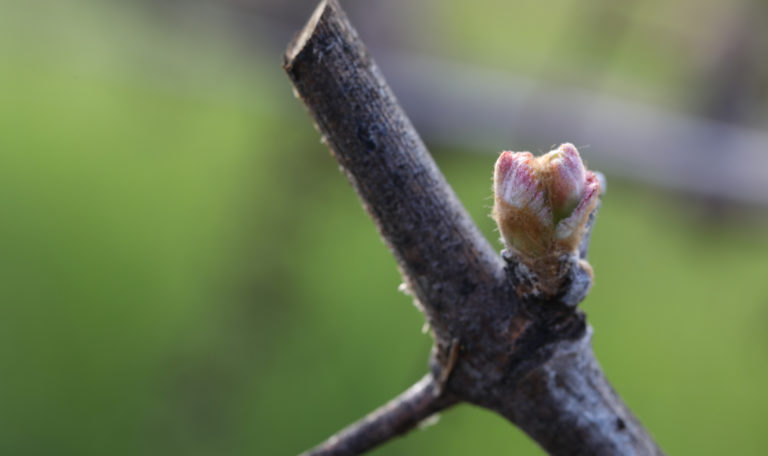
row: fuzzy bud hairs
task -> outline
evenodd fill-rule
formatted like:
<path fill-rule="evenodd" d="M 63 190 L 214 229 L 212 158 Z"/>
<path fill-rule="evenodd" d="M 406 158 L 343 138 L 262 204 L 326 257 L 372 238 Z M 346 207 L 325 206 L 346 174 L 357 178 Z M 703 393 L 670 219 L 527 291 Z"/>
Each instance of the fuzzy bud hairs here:
<path fill-rule="evenodd" d="M 576 251 L 585 233 L 585 226 L 590 214 L 597 206 L 600 193 L 599 180 L 593 172 L 586 170 L 576 147 L 567 143 L 539 157 L 535 157 L 529 152 L 502 152 L 495 165 L 494 181 L 495 203 L 492 215 L 499 227 L 506 247 L 516 252 L 527 262 L 536 263 L 539 259 L 554 258 Z"/>

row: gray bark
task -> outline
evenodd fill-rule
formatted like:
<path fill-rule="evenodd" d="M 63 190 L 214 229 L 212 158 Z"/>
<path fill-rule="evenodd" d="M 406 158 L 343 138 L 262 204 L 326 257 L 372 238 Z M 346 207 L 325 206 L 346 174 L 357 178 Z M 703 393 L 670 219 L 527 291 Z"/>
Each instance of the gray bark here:
<path fill-rule="evenodd" d="M 367 418 L 331 439 L 310 454 L 356 454 L 407 430 L 402 426 L 387 426 L 388 417 L 413 426 L 424 417 L 424 411 L 436 411 L 460 400 L 493 410 L 519 426 L 551 454 L 636 455 L 662 454 L 650 436 L 613 391 L 593 355 L 586 318 L 572 302 L 576 295 L 581 300 L 591 277 L 573 262 L 561 291 L 552 297 L 532 296 L 517 292 L 526 280 L 513 254 L 501 258 L 477 229 L 440 172 L 358 36 L 335 0 L 322 1 L 305 28 L 285 52 L 284 68 L 324 138 L 395 257 L 407 286 L 426 316 L 435 342 L 431 364 L 431 378 L 440 379 L 432 395 L 421 396 L 412 420 L 403 421 L 410 402 L 401 398 L 376 412 L 379 419 Z"/>

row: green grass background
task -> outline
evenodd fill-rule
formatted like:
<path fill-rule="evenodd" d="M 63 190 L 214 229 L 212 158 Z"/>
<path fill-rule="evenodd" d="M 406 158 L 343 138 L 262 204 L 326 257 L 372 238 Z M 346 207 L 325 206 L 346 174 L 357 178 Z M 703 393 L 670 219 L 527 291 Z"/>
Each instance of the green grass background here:
<path fill-rule="evenodd" d="M 242 48 L 216 23 L 173 25 L 125 6 L 78 2 L 5 2 L 0 15 L 0 409 L 0 454 L 225 454 L 274 455 L 299 453 L 398 393 L 424 374 L 431 340 L 420 332 L 423 320 L 408 298 L 399 292 L 396 265 L 281 74 L 278 57 Z M 760 454 L 768 445 L 764 416 L 768 405 L 768 242 L 765 216 L 742 216 L 715 224 L 699 215 L 690 201 L 611 179 L 593 238 L 591 257 L 597 280 L 584 306 L 596 330 L 594 342 L 598 356 L 617 389 L 669 454 Z M 523 434 L 495 415 L 467 405 L 445 413 L 439 424 L 388 444 L 372 454 L 543 454 Z M 434 145 L 436 160 L 478 224 L 489 238 L 497 238 L 489 216 L 492 155 L 463 153 Z"/>

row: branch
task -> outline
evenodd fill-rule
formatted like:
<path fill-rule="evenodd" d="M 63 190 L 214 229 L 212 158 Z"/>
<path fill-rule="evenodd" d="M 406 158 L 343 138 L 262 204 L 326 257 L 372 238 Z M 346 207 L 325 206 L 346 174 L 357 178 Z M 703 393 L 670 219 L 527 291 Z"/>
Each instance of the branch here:
<path fill-rule="evenodd" d="M 446 395 L 440 394 L 440 385 L 429 373 L 402 394 L 360 420 L 341 431 L 317 447 L 303 454 L 302 456 L 332 456 L 355 455 L 360 454 L 394 437 L 404 434 L 432 415 L 454 404 L 457 400 Z"/>
<path fill-rule="evenodd" d="M 477 293 L 479 287 L 503 280 L 503 263 L 476 227 L 443 177 L 410 121 L 402 110 L 366 49 L 335 0 L 322 1 L 307 25 L 286 52 L 284 66 L 299 95 L 312 114 L 318 127 L 397 260 L 410 291 L 421 304 L 443 350 L 447 350 L 457 329 L 459 309 L 473 303 L 472 293 Z"/>
<path fill-rule="evenodd" d="M 336 0 L 322 0 L 306 27 L 285 52 L 284 67 L 298 95 L 302 100 L 397 261 L 406 283 L 430 324 L 435 342 L 431 363 L 432 377 L 441 379 L 439 390 L 453 401 L 466 401 L 499 413 L 523 429 L 553 455 L 655 455 L 663 453 L 610 386 L 592 353 L 589 328 L 584 315 L 576 306 L 591 285 L 591 272 L 575 257 L 567 266 L 567 279 L 556 294 L 544 297 L 525 292 L 525 268 L 510 254 L 503 260 L 480 234 L 443 177 Z M 407 430 L 445 404 L 426 405 L 428 394 L 412 391 L 405 402 L 423 405 L 414 409 L 391 404 L 331 439 L 319 452 L 342 448 L 354 455 Z M 579 256 L 586 257 L 586 241 Z"/>
<path fill-rule="evenodd" d="M 549 360 L 531 371 L 513 388 L 508 391 L 508 396 L 494 409 L 517 425 L 533 438 L 549 453 L 555 455 L 662 455 L 663 453 L 637 419 L 621 400 L 610 385 L 594 355 L 591 345 L 591 326 L 584 338 L 574 342 L 564 343 Z"/>

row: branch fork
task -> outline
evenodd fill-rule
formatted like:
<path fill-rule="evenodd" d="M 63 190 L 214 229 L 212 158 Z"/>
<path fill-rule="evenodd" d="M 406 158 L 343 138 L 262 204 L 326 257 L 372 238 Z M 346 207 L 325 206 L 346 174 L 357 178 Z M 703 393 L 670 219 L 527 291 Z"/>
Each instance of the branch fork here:
<path fill-rule="evenodd" d="M 482 236 L 444 178 L 336 0 L 323 0 L 286 52 L 283 65 L 296 91 L 397 261 L 404 280 L 430 326 L 435 343 L 430 362 L 431 372 L 395 399 L 327 440 L 305 455 L 355 455 L 413 429 L 429 417 L 459 402 L 469 402 L 496 412 L 515 424 L 553 455 L 657 455 L 663 453 L 609 385 L 591 349 L 591 330 L 578 306 L 590 287 L 593 273 L 585 260 L 589 235 L 597 204 L 596 195 L 585 204 L 576 203 L 579 219 L 568 218 L 566 209 L 575 203 L 571 196 L 595 185 L 593 176 L 583 185 L 566 144 L 541 162 L 545 173 L 562 173 L 569 185 L 549 186 L 552 223 L 569 219 L 568 226 L 542 225 L 555 239 L 552 244 L 533 244 L 534 250 L 547 245 L 559 246 L 550 253 L 556 274 L 542 274 L 516 224 L 507 224 L 509 237 L 503 259 Z M 503 203 L 514 206 L 516 199 Z"/>

